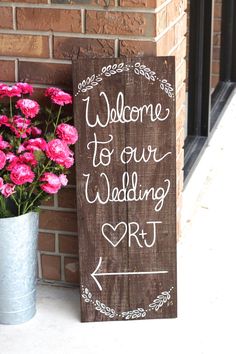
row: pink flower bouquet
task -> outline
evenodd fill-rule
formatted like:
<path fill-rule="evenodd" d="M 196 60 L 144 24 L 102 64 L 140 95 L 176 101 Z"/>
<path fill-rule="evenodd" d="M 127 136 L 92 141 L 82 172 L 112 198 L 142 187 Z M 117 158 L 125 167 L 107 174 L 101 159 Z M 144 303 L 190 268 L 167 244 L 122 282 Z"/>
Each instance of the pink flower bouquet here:
<path fill-rule="evenodd" d="M 45 95 L 51 104 L 51 108 L 41 107 L 36 101 L 29 98 L 33 92 L 33 88 L 30 84 L 20 82 L 12 86 L 0 84 L 0 100 L 3 99 L 0 109 L 0 217 L 6 217 L 20 215 L 33 211 L 37 211 L 43 200 L 47 199 L 52 195 L 58 192 L 62 186 L 66 186 L 68 182 L 67 178 L 68 170 L 74 163 L 74 155 L 71 149 L 71 145 L 75 144 L 78 139 L 78 134 L 76 128 L 67 123 L 72 117 L 64 117 L 62 111 L 63 106 L 72 103 L 72 97 L 67 93 L 57 88 L 52 87 L 45 90 Z M 39 114 L 44 118 L 39 119 Z M 6 99 L 10 102 L 5 104 Z"/>

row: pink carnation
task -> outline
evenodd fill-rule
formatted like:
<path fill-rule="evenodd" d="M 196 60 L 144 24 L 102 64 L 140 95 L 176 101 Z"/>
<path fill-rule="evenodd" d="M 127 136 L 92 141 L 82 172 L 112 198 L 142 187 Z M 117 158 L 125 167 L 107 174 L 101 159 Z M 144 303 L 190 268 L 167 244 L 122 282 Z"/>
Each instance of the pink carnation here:
<path fill-rule="evenodd" d="M 17 157 L 13 154 L 15 153 L 9 152 L 6 154 L 6 158 L 8 162 L 9 161 L 10 163 Z"/>
<path fill-rule="evenodd" d="M 14 192 L 15 194 L 15 185 L 8 183 L 7 183 L 3 185 L 1 189 L 1 192 L 3 196 L 7 198 L 13 194 Z"/>
<path fill-rule="evenodd" d="M 24 147 L 26 150 L 33 151 L 41 150 L 43 151 L 45 150 L 47 146 L 47 142 L 42 138 L 37 138 L 33 139 L 30 139 L 24 143 Z M 23 151 L 22 149 L 21 151 Z"/>
<path fill-rule="evenodd" d="M 40 180 L 40 181 L 45 182 L 47 183 L 43 183 L 40 187 L 43 191 L 50 194 L 54 194 L 58 192 L 58 191 L 61 187 L 62 184 L 61 183 L 60 178 L 56 175 L 50 172 L 45 172 L 47 173 L 44 173 Z"/>
<path fill-rule="evenodd" d="M 11 130 L 15 135 L 17 138 L 26 138 L 27 136 L 28 131 L 29 130 L 25 131 L 21 129 L 16 129 L 16 128 L 12 126 L 11 129 Z"/>
<path fill-rule="evenodd" d="M 0 170 L 3 169 L 6 163 L 6 156 L 4 152 L 0 150 Z"/>
<path fill-rule="evenodd" d="M 33 87 L 27 83 L 19 82 L 20 83 L 16 83 L 16 86 L 20 89 L 22 94 L 32 94 L 33 92 Z"/>
<path fill-rule="evenodd" d="M 68 180 L 66 175 L 64 174 L 60 174 L 59 177 L 60 181 L 62 185 L 62 186 L 66 186 L 68 184 Z"/>
<path fill-rule="evenodd" d="M 4 115 L 0 115 L 0 127 L 1 125 L 10 126 L 9 122 L 8 117 Z"/>
<path fill-rule="evenodd" d="M 20 116 L 14 116 L 13 119 L 13 124 L 10 128 L 17 137 L 26 138 L 29 133 L 31 132 L 30 128 L 28 128 L 31 121 L 29 119 L 23 118 Z"/>
<path fill-rule="evenodd" d="M 1 190 L 4 184 L 3 178 L 1 176 L 0 178 L 0 190 Z"/>
<path fill-rule="evenodd" d="M 50 97 L 55 94 L 59 92 L 60 90 L 59 88 L 51 87 L 47 89 L 46 88 L 45 95 L 46 97 Z"/>
<path fill-rule="evenodd" d="M 14 116 L 13 119 L 14 124 L 16 128 L 20 129 L 25 130 L 27 129 L 31 122 L 29 119 L 24 118 L 20 116 Z"/>
<path fill-rule="evenodd" d="M 78 135 L 77 131 L 75 127 L 71 125 L 63 123 L 59 124 L 56 130 L 56 133 L 58 137 L 66 143 L 69 144 L 75 144 L 78 139 Z"/>
<path fill-rule="evenodd" d="M 70 156 L 64 161 L 64 162 L 63 166 L 68 169 L 69 168 L 72 166 L 73 166 L 74 162 L 74 158 Z"/>
<path fill-rule="evenodd" d="M 19 157 L 19 161 L 22 163 L 27 163 L 33 166 L 36 166 L 37 165 L 37 161 L 33 153 L 31 152 L 26 152 Z"/>
<path fill-rule="evenodd" d="M 67 168 L 71 167 L 74 161 L 73 160 L 73 153 L 68 147 L 66 143 L 59 139 L 53 139 L 47 144 L 46 153 L 47 157 L 53 161 Z"/>
<path fill-rule="evenodd" d="M 19 157 L 15 156 L 15 157 L 10 159 L 9 162 L 10 162 L 8 166 L 6 168 L 7 171 L 12 171 L 13 168 L 19 163 L 20 163 L 20 161 Z"/>
<path fill-rule="evenodd" d="M 16 104 L 16 108 L 19 108 L 24 115 L 28 118 L 34 118 L 38 113 L 40 108 L 38 103 L 36 101 L 28 99 L 19 99 Z"/>
<path fill-rule="evenodd" d="M 9 143 L 3 140 L 3 138 L 1 134 L 0 137 L 0 149 L 2 149 L 3 150 L 11 147 Z"/>
<path fill-rule="evenodd" d="M 23 153 L 21 152 L 26 151 L 26 149 L 24 145 L 26 145 L 26 143 L 24 143 L 20 145 L 17 151 L 18 154 Z"/>
<path fill-rule="evenodd" d="M 10 98 L 13 97 L 20 97 L 21 95 L 21 89 L 16 86 L 17 85 L 10 86 L 3 84 L 1 84 L 0 87 L 0 96 L 6 96 Z"/>
<path fill-rule="evenodd" d="M 42 134 L 42 130 L 36 127 L 31 127 L 31 132 L 32 136 L 37 136 Z"/>
<path fill-rule="evenodd" d="M 57 104 L 58 105 L 63 106 L 67 104 L 71 104 L 72 102 L 72 96 L 69 94 L 61 90 L 54 90 L 50 97 L 53 103 Z"/>
<path fill-rule="evenodd" d="M 7 86 L 7 85 L 1 83 L 0 86 L 0 97 L 3 97 L 5 94 L 5 90 Z"/>
<path fill-rule="evenodd" d="M 25 164 L 22 164 L 18 163 L 20 164 L 16 164 L 11 171 L 10 176 L 11 179 L 13 183 L 17 185 L 21 185 L 27 183 L 27 182 L 30 183 L 33 181 L 35 175 L 29 166 Z"/>

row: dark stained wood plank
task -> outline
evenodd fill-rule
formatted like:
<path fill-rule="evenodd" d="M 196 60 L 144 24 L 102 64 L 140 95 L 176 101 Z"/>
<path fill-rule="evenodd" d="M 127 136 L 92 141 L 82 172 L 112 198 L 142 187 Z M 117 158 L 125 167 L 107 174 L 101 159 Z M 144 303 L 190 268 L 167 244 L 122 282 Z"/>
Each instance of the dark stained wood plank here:
<path fill-rule="evenodd" d="M 152 83 L 143 75 L 133 76 L 134 83 L 125 87 L 126 104 L 130 106 L 150 107 L 143 115 L 143 122 L 129 123 L 126 128 L 126 146 L 137 147 L 140 152 L 145 151 L 148 161 L 138 163 L 133 160 L 127 164 L 127 170 L 130 176 L 137 173 L 138 183 L 141 191 L 148 190 L 154 188 L 159 199 L 155 200 L 149 198 L 145 201 L 128 202 L 128 223 L 136 223 L 138 230 L 129 250 L 129 269 L 136 269 L 137 271 L 168 270 L 168 274 L 151 275 L 137 278 L 136 282 L 130 280 L 129 287 L 130 304 L 131 308 L 139 307 L 146 308 L 151 299 L 162 293 L 171 289 L 171 306 L 162 306 L 156 313 L 152 314 L 153 318 L 163 317 L 176 317 L 176 311 L 176 229 L 176 204 L 175 200 L 176 190 L 176 180 L 175 176 L 176 164 L 175 139 L 175 104 L 174 97 L 170 97 L 160 86 L 162 80 L 173 83 L 174 63 L 174 58 L 160 58 L 156 60 L 146 58 L 144 62 L 144 71 L 149 68 L 156 73 L 156 80 Z M 151 105 L 156 108 L 160 118 L 151 122 Z M 155 155 L 148 155 L 148 146 L 151 151 L 155 151 Z M 133 59 L 130 64 L 134 66 L 137 60 Z M 139 289 L 139 301 L 137 297 L 137 289 Z M 159 162 L 155 162 L 154 158 L 160 160 Z M 137 264 L 137 252 L 139 260 Z"/>
<path fill-rule="evenodd" d="M 81 291 L 81 321 L 122 320 L 140 318 L 163 318 L 176 316 L 176 199 L 175 184 L 176 178 L 174 75 L 175 77 L 174 57 L 161 58 L 131 59 L 80 59 L 74 63 L 73 73 L 75 98 L 74 102 L 75 122 L 80 134 L 80 141 L 76 149 L 77 192 Z M 99 194 L 100 200 L 94 201 Z M 109 197 L 114 200 L 105 200 Z M 142 155 L 146 161 L 142 161 Z"/>

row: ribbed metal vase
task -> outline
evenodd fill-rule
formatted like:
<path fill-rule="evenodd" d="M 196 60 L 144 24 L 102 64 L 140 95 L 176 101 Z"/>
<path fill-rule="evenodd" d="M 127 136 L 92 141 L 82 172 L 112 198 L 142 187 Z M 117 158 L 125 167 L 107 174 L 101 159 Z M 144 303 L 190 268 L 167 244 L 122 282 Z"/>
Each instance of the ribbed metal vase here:
<path fill-rule="evenodd" d="M 38 232 L 38 221 L 39 217 L 38 213 L 31 212 L 24 215 L 8 218 L 0 218 L 0 324 L 19 324 L 27 321 L 33 317 L 36 311 L 36 269 L 37 265 L 36 260 Z"/>

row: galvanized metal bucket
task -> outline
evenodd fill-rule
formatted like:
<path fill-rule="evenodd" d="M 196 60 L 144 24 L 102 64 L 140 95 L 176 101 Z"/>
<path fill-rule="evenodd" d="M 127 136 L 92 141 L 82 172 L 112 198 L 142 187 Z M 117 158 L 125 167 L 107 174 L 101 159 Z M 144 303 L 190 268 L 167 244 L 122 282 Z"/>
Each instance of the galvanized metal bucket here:
<path fill-rule="evenodd" d="M 0 218 L 0 324 L 19 324 L 27 321 L 33 317 L 36 311 L 36 283 L 37 255 L 38 223 L 39 215 L 35 212 L 31 212 L 24 215 L 8 218 Z"/>

